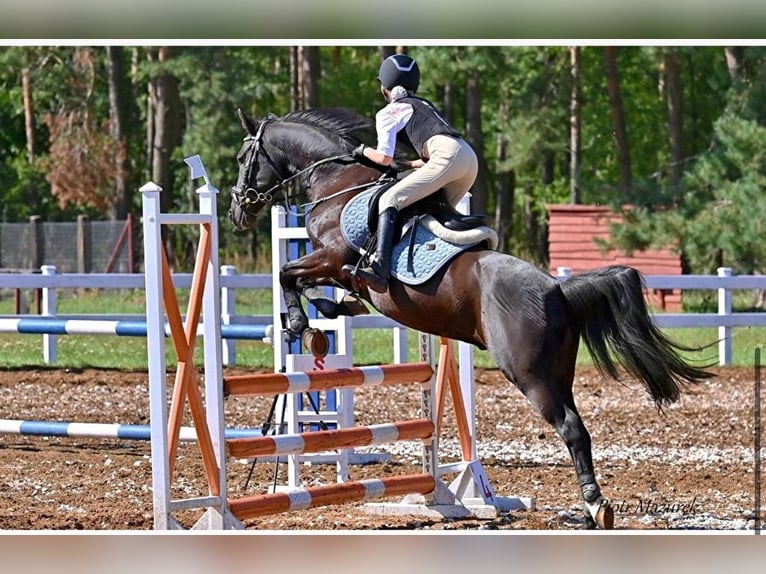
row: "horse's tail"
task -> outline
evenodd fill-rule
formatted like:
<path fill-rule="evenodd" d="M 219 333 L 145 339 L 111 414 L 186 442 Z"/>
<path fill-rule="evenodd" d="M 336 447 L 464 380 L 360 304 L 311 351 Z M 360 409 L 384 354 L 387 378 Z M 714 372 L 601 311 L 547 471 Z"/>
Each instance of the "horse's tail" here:
<path fill-rule="evenodd" d="M 612 266 L 572 276 L 560 285 L 583 339 L 599 371 L 619 380 L 618 364 L 642 382 L 659 408 L 677 401 L 680 395 L 680 385 L 699 382 L 712 376 L 710 372 L 689 365 L 679 356 L 678 351 L 691 349 L 670 341 L 653 323 L 646 307 L 642 290 L 643 280 L 638 271 L 627 266 Z"/>

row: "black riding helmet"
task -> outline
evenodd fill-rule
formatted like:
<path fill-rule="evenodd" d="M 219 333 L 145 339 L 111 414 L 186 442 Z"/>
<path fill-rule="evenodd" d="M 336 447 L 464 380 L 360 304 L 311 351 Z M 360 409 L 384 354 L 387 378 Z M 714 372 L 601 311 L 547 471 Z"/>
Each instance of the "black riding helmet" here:
<path fill-rule="evenodd" d="M 411 92 L 416 92 L 419 86 L 420 78 L 420 72 L 417 62 L 409 56 L 404 54 L 395 54 L 385 59 L 381 65 L 377 79 L 379 80 L 384 88 L 390 89 L 397 85 L 401 86 Z"/>

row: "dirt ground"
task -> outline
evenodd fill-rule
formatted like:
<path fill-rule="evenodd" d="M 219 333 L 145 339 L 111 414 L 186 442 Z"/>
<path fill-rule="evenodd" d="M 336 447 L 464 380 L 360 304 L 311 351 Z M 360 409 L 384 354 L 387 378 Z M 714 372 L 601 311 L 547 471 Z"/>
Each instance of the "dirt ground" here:
<path fill-rule="evenodd" d="M 721 368 L 715 377 L 660 414 L 637 383 L 604 381 L 593 369 L 579 369 L 575 387 L 578 407 L 591 434 L 596 467 L 603 494 L 613 502 L 616 529 L 752 530 L 755 524 L 754 451 L 754 374 L 752 369 Z M 408 530 L 576 530 L 582 526 L 579 490 L 565 446 L 513 386 L 496 370 L 476 370 L 476 389 L 478 454 L 497 497 L 533 497 L 536 509 L 504 512 L 492 519 L 373 515 L 361 502 L 294 512 L 246 521 L 247 530 L 289 531 Z M 0 530 L 149 530 L 153 528 L 150 443 L 116 439 L 50 438 L 0 434 Z M 4 419 L 148 424 L 148 382 L 147 373 L 94 370 L 0 370 L 0 408 Z M 355 414 L 359 425 L 417 418 L 420 399 L 416 386 L 357 390 Z M 358 449 L 358 453 L 378 453 L 378 463 L 351 465 L 351 480 L 420 472 L 420 446 L 415 443 L 398 443 L 388 448 L 388 460 L 380 461 L 386 447 Z M 231 460 L 226 467 L 231 498 L 264 492 L 272 482 L 285 483 L 285 464 Z M 181 444 L 172 497 L 202 496 L 208 492 L 196 444 Z M 260 427 L 266 419 L 272 399 L 232 398 L 225 405 L 228 426 Z M 301 471 L 307 487 L 334 481 L 334 466 L 306 465 Z M 443 462 L 460 460 L 454 425 L 446 421 L 441 436 Z M 189 511 L 179 519 L 189 528 L 200 515 Z"/>

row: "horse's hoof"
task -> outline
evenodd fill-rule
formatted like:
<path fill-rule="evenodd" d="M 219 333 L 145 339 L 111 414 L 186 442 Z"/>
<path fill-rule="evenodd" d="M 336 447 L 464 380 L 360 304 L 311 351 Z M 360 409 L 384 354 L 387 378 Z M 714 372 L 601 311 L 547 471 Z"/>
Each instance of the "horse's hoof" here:
<path fill-rule="evenodd" d="M 583 521 L 580 527 L 581 530 L 595 530 L 599 527 L 589 514 L 584 514 Z"/>
<path fill-rule="evenodd" d="M 612 507 L 608 500 L 599 496 L 599 498 L 593 502 L 585 502 L 585 506 L 589 515 L 591 516 L 598 528 L 606 530 L 613 529 L 614 523 L 614 512 Z"/>
<path fill-rule="evenodd" d="M 322 358 L 326 357 L 329 351 L 329 340 L 325 333 L 317 329 L 309 328 L 304 331 L 302 335 L 302 342 L 305 348 L 316 358 Z"/>
<path fill-rule="evenodd" d="M 606 530 L 610 530 L 614 528 L 614 511 L 611 505 L 607 500 L 603 500 L 594 518 L 599 528 Z"/>
<path fill-rule="evenodd" d="M 298 340 L 299 334 L 291 330 L 284 330 L 283 332 L 284 338 L 284 342 L 287 344 L 291 344 Z"/>

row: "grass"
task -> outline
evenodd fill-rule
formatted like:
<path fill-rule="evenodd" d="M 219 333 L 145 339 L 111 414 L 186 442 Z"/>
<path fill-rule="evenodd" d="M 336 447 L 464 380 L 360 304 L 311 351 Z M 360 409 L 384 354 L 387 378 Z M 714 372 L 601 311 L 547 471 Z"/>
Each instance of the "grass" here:
<path fill-rule="evenodd" d="M 76 335 L 57 337 L 58 360 L 55 366 L 73 368 L 90 367 L 124 369 L 145 369 L 148 363 L 145 338 Z M 77 293 L 61 290 L 58 297 L 58 313 L 63 314 L 144 314 L 145 302 L 141 291 L 92 291 Z M 0 333 L 0 367 L 11 368 L 44 366 L 41 336 Z M 393 362 L 392 334 L 389 329 L 364 329 L 353 332 L 354 360 L 356 364 L 383 364 Z M 696 364 L 718 364 L 717 332 L 716 328 L 696 329 L 686 328 L 665 331 L 670 338 L 688 347 L 708 347 L 701 351 L 682 354 Z M 733 328 L 733 364 L 739 366 L 749 366 L 753 364 L 754 349 L 766 344 L 766 328 Z M 273 364 L 271 347 L 256 341 L 237 341 L 237 366 L 269 369 Z M 266 315 L 271 313 L 271 294 L 266 290 L 237 291 L 236 308 L 238 314 Z M 495 366 L 487 352 L 476 350 L 474 360 L 476 366 L 490 368 Z M 411 332 L 408 339 L 410 360 L 416 360 L 418 353 L 417 333 Z M 13 314 L 13 295 L 0 299 L 0 314 Z M 173 346 L 168 339 L 165 358 L 170 366 L 176 363 Z M 578 362 L 583 365 L 592 364 L 588 352 L 581 347 Z M 200 365 L 202 361 L 201 342 L 198 341 L 195 353 L 195 363 Z M 180 290 L 178 296 L 183 312 L 187 294 Z"/>

